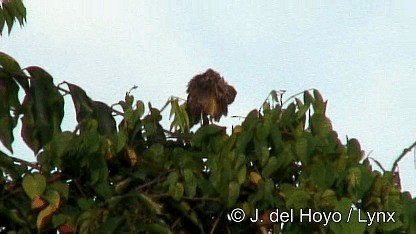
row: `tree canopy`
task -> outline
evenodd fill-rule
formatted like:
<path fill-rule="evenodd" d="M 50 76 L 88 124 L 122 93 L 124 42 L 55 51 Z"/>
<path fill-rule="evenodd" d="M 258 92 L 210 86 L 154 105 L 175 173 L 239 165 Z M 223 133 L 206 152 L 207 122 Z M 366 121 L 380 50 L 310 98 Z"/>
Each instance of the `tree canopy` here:
<path fill-rule="evenodd" d="M 305 91 L 282 104 L 276 91 L 272 91 L 260 110 L 252 110 L 229 134 L 223 126 L 208 124 L 191 131 L 185 102 L 173 97 L 161 111 L 137 99 L 129 92 L 117 104 L 109 105 L 91 99 L 81 87 L 68 82 L 55 85 L 52 76 L 43 69 L 35 66 L 23 68 L 9 55 L 0 52 L 0 141 L 11 153 L 0 151 L 0 231 L 11 233 L 55 232 L 106 233 L 251 233 L 255 232 L 266 233 L 310 233 L 314 232 L 335 233 L 416 233 L 416 200 L 407 192 L 401 192 L 399 174 L 393 170 L 381 172 L 374 170 L 363 152 L 357 139 L 348 139 L 343 145 L 326 114 L 326 102 L 317 90 Z M 20 118 L 20 135 L 36 156 L 36 162 L 28 162 L 13 156 L 14 131 Z M 60 124 L 71 101 L 65 103 L 65 96 L 70 96 L 76 112 L 76 124 L 71 131 L 63 131 Z M 170 106 L 171 125 L 167 130 L 161 125 L 162 113 L 166 106 Z"/>
<path fill-rule="evenodd" d="M 91 99 L 80 86 L 67 82 L 56 85 L 51 75 L 42 68 L 34 66 L 22 68 L 17 61 L 7 54 L 0 52 L 0 143 L 8 150 L 0 150 L 0 232 L 9 233 L 76 233 L 323 233 L 416 233 L 416 200 L 410 193 L 401 191 L 400 180 L 397 164 L 416 144 L 414 143 L 399 156 L 390 170 L 375 171 L 357 139 L 348 139 L 343 144 L 326 115 L 326 102 L 317 90 L 308 90 L 293 96 L 282 103 L 277 91 L 272 91 L 259 110 L 255 109 L 248 113 L 239 125 L 233 126 L 231 130 L 211 123 L 192 128 L 198 118 L 209 115 L 215 119 L 227 113 L 227 105 L 233 101 L 236 93 L 214 70 L 210 74 L 223 85 L 213 90 L 217 92 L 216 98 L 195 80 L 189 83 L 188 103 L 178 98 L 170 98 L 164 107 L 159 110 L 150 104 L 146 105 L 127 91 L 122 101 L 112 105 Z M 26 19 L 26 10 L 21 0 L 2 0 L 0 4 L 0 36 L 7 25 L 9 35 L 16 21 L 22 26 Z M 36 157 L 36 162 L 27 162 L 12 153 L 16 130 L 20 130 L 20 136 Z M 72 105 L 76 112 L 75 126 L 70 131 L 60 128 L 66 111 Z M 161 123 L 165 107 L 170 107 L 170 126 L 167 130 Z M 189 100 L 194 101 L 195 106 L 189 106 Z M 19 119 L 22 127 L 17 129 Z"/>

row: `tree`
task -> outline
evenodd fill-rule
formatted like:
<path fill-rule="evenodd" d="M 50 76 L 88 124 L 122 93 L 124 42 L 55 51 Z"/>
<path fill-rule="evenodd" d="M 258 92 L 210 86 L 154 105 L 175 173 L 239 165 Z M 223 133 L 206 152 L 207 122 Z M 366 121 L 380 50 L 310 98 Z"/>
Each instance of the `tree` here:
<path fill-rule="evenodd" d="M 381 172 L 372 169 L 369 159 L 365 158 L 357 139 L 348 139 L 346 144 L 341 143 L 326 114 L 326 103 L 317 90 L 302 92 L 304 99 L 293 97 L 282 107 L 274 91 L 259 110 L 252 110 L 240 125 L 234 127 L 231 134 L 227 134 L 224 127 L 211 124 L 202 126 L 194 132 L 190 131 L 186 105 L 175 98 L 170 99 L 172 123 L 170 132 L 161 126 L 162 112 L 150 105 L 147 109 L 142 101 L 136 100 L 128 91 L 123 100 L 112 106 L 91 99 L 81 87 L 67 82 L 55 85 L 51 75 L 39 67 L 22 68 L 13 58 L 0 52 L 0 141 L 11 153 L 0 151 L 0 231 L 12 233 L 54 232 L 107 233 L 247 233 L 272 231 L 276 233 L 359 233 L 370 232 L 414 233 L 416 229 L 416 199 L 399 188 L 398 175 L 394 170 Z M 12 155 L 13 132 L 20 118 L 22 124 L 20 134 L 36 156 L 36 162 L 27 162 Z M 70 95 L 76 111 L 76 124 L 73 131 L 62 131 L 60 126 L 64 113 L 64 95 Z M 121 121 L 115 122 L 114 115 L 121 116 Z M 23 92 L 23 99 L 18 97 L 19 91 Z M 260 220 L 253 223 L 257 213 Z"/>

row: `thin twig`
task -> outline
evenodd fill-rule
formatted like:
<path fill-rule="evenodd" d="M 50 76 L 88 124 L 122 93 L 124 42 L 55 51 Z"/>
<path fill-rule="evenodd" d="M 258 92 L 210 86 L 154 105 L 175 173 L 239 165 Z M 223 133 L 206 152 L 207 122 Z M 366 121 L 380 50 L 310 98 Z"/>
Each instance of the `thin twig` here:
<path fill-rule="evenodd" d="M 35 169 L 39 171 L 40 171 L 40 167 L 36 164 L 29 162 L 26 161 L 18 158 L 16 158 L 12 156 L 7 156 L 9 157 L 15 162 L 17 162 L 21 164 Z"/>
<path fill-rule="evenodd" d="M 377 164 L 377 165 L 381 170 L 382 168 L 383 173 L 386 171 L 379 161 L 375 159 L 372 157 L 367 157 Z"/>
<path fill-rule="evenodd" d="M 189 197 L 183 196 L 182 199 L 190 201 L 208 201 L 217 202 L 221 202 L 221 199 L 218 197 L 213 197 L 215 198 L 209 197 Z M 171 197 L 171 195 L 166 193 L 161 193 L 163 194 L 149 194 L 148 196 L 154 199 L 165 198 Z"/>
<path fill-rule="evenodd" d="M 393 164 L 391 172 L 392 170 L 392 172 L 396 171 L 399 161 L 409 152 L 414 148 L 416 147 L 416 140 L 414 143 L 407 148 L 404 149 L 401 155 L 397 158 Z"/>
<path fill-rule="evenodd" d="M 295 94 L 291 96 L 282 103 L 282 106 L 286 104 L 288 101 L 297 96 L 304 93 L 304 92 L 314 90 L 313 88 L 309 89 L 308 89 L 301 92 Z"/>
<path fill-rule="evenodd" d="M 83 190 L 81 186 L 78 182 L 77 179 L 73 179 L 73 181 L 79 191 L 82 195 L 84 197 L 86 197 L 86 195 Z"/>
<path fill-rule="evenodd" d="M 173 230 L 177 224 L 181 221 L 182 217 L 178 217 L 174 222 L 171 227 L 171 230 Z"/>
<path fill-rule="evenodd" d="M 217 226 L 221 217 L 222 217 L 223 211 L 222 211 L 218 217 L 216 219 L 211 229 L 210 234 L 213 234 L 214 233 Z"/>
<path fill-rule="evenodd" d="M 162 176 L 164 176 L 169 173 L 175 171 L 175 169 L 172 169 L 168 170 L 162 173 L 152 180 L 148 182 L 137 187 L 136 190 L 142 190 L 142 189 L 150 186 L 154 184 L 159 183 L 162 181 Z"/>

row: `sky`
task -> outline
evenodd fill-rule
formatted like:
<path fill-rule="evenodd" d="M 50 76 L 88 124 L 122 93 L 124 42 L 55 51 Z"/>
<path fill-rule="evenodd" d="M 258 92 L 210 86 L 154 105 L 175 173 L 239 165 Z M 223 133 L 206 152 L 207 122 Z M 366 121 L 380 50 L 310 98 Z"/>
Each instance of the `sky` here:
<path fill-rule="evenodd" d="M 327 114 L 343 143 L 347 137 L 358 139 L 366 153 L 382 163 L 384 167 L 390 169 L 395 159 L 416 140 L 416 28 L 415 1 L 274 1 L 113 1 L 91 0 L 56 1 L 37 0 L 24 2 L 27 8 L 27 24 L 22 28 L 14 27 L 10 36 L 0 37 L 0 50 L 14 57 L 22 67 L 37 65 L 48 71 L 54 78 L 56 84 L 65 81 L 79 85 L 94 99 L 111 104 L 123 99 L 125 92 L 135 85 L 139 87 L 131 93 L 137 98 L 161 108 L 171 95 L 186 98 L 186 84 L 194 75 L 204 72 L 208 67 L 217 70 L 238 92 L 236 99 L 229 109 L 229 115 L 246 116 L 249 111 L 260 106 L 271 90 L 286 90 L 284 98 L 310 88 L 317 88 L 328 102 Z M 403 188 L 416 196 L 416 163 L 413 151 L 399 163 Z M 34 161 L 34 155 L 18 140 L 14 146 L 15 156 Z M 64 126 L 71 130 L 75 127 L 73 110 L 68 108 Z M 235 124 L 242 120 L 228 117 L 221 124 Z"/>

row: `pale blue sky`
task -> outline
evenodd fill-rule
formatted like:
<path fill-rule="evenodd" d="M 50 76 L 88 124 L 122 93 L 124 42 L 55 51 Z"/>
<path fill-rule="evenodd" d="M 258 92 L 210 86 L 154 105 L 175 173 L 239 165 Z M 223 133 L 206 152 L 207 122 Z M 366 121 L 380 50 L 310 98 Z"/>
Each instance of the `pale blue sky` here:
<path fill-rule="evenodd" d="M 416 140 L 416 38 L 416 1 L 347 1 L 335 3 L 331 1 L 302 3 L 290 1 L 115 1 L 90 0 L 56 1 L 38 0 L 25 2 L 28 10 L 27 24 L 23 29 L 14 28 L 11 35 L 0 38 L 0 49 L 18 60 L 22 66 L 38 65 L 50 72 L 58 83 L 64 80 L 80 85 L 92 98 L 112 104 L 123 98 L 126 91 L 135 84 L 140 87 L 133 93 L 139 99 L 152 102 L 154 106 L 161 107 L 170 95 L 185 97 L 186 84 L 192 76 L 211 67 L 220 72 L 239 92 L 230 109 L 230 115 L 246 115 L 251 109 L 258 108 L 272 89 L 287 89 L 286 97 L 309 88 L 317 88 L 328 101 L 328 114 L 341 139 L 345 142 L 345 136 L 358 138 L 364 150 L 388 168 L 403 149 Z M 413 157 L 409 155 L 400 165 L 404 189 L 416 194 L 416 171 Z M 20 144 L 16 144 L 16 154 L 33 161 L 33 156 Z M 224 123 L 237 123 L 239 119 L 227 119 Z M 70 120 L 64 126 L 74 126 Z"/>

